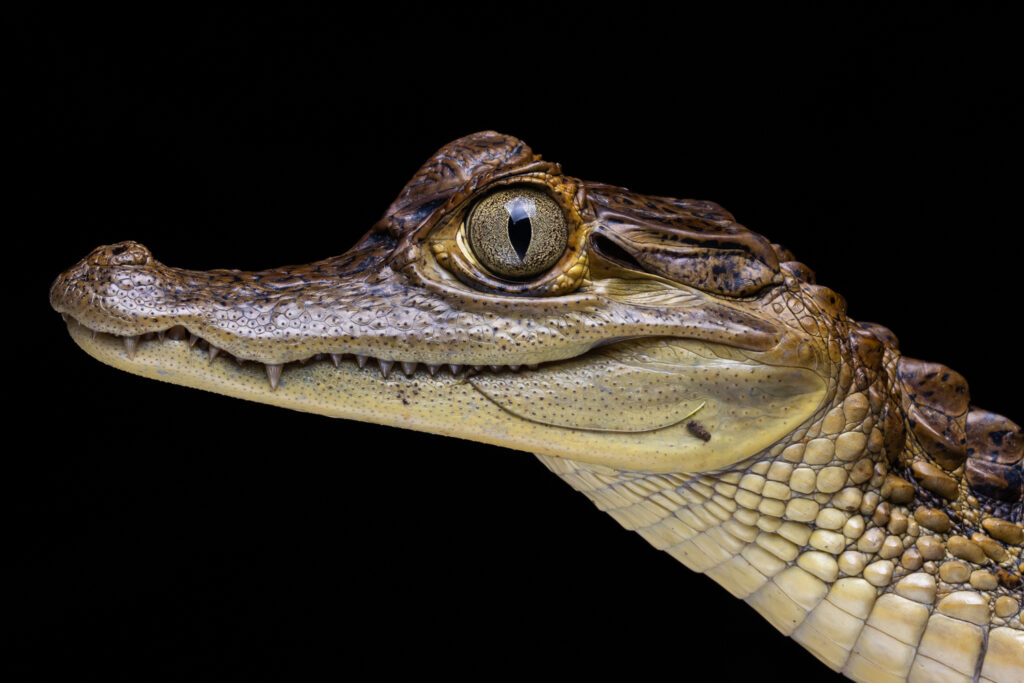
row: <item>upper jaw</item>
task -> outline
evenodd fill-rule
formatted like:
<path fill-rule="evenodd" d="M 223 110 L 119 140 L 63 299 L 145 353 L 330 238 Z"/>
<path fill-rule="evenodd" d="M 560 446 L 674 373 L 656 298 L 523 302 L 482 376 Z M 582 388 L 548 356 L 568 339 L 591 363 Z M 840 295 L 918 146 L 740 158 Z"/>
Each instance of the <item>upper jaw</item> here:
<path fill-rule="evenodd" d="M 571 296 L 537 301 L 470 295 L 434 283 L 428 288 L 413 284 L 412 279 L 383 265 L 384 258 L 352 251 L 340 257 L 304 266 L 256 272 L 183 270 L 162 265 L 141 245 L 129 242 L 100 247 L 56 279 L 49 293 L 52 307 L 93 331 L 130 338 L 180 329 L 237 358 L 275 365 L 310 359 L 320 354 L 365 356 L 397 363 L 522 366 L 576 357 L 612 339 L 643 336 L 692 337 L 762 352 L 777 346 L 782 336 L 779 329 L 758 316 L 695 296 L 691 303 L 664 309 L 637 307 L 618 301 L 598 286 Z M 362 263 L 353 269 L 353 253 Z"/>
<path fill-rule="evenodd" d="M 655 280 L 640 288 L 590 282 L 571 296 L 536 298 L 480 295 L 435 281 L 428 287 L 377 257 L 357 254 L 364 267 L 352 268 L 352 253 L 307 266 L 258 272 L 179 270 L 162 265 L 139 245 L 103 247 L 60 276 L 51 289 L 52 306 L 69 317 L 70 335 L 86 352 L 105 363 L 147 377 L 293 409 L 458 436 L 531 451 L 653 471 L 711 470 L 755 453 L 791 431 L 827 400 L 823 356 L 799 334 L 761 313 L 760 301 L 730 302 Z M 766 399 L 751 407 L 763 422 L 740 423 L 731 417 L 729 383 L 716 379 L 722 369 L 753 381 L 735 386 L 784 386 L 794 409 L 768 415 L 777 398 Z M 710 445 L 686 431 L 685 421 L 694 412 L 715 436 Z M 671 387 L 641 394 L 651 405 L 637 399 L 636 387 L 668 381 Z M 622 413 L 627 402 L 633 418 L 609 425 L 606 412 Z M 141 335 L 172 331 L 169 341 L 143 340 Z M 203 338 L 208 347 L 188 345 L 185 333 Z M 368 372 L 371 357 L 380 372 Z"/>

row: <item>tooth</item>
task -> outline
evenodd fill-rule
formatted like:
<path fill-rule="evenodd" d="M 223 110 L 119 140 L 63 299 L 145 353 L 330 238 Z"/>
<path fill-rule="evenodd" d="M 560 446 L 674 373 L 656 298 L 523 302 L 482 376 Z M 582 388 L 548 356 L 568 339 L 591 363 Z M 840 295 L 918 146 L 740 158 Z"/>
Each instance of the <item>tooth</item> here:
<path fill-rule="evenodd" d="M 343 354 L 335 354 L 331 353 L 330 356 L 332 362 L 335 367 L 339 367 Z"/>
<path fill-rule="evenodd" d="M 157 339 L 161 342 L 165 340 L 165 330 L 161 330 L 156 333 Z"/>
<path fill-rule="evenodd" d="M 394 361 L 390 361 L 378 359 L 379 367 L 382 374 L 384 378 L 388 377 L 394 365 Z"/>
<path fill-rule="evenodd" d="M 508 367 L 510 371 L 514 372 L 518 372 L 522 366 L 518 365 L 509 365 Z"/>
<path fill-rule="evenodd" d="M 138 336 L 127 335 L 122 338 L 126 353 L 129 359 L 133 359 L 135 355 L 138 343 Z"/>
<path fill-rule="evenodd" d="M 501 370 L 501 366 L 499 365 L 490 365 L 491 370 L 495 373 L 499 373 Z"/>
<path fill-rule="evenodd" d="M 266 364 L 265 367 L 267 376 L 272 389 L 276 389 L 279 383 L 282 371 L 282 364 Z"/>
<path fill-rule="evenodd" d="M 62 313 L 61 312 L 61 317 L 64 322 L 67 323 L 68 319 L 67 315 Z"/>
<path fill-rule="evenodd" d="M 447 364 L 453 376 L 458 375 L 462 369 L 462 365 L 452 364 Z"/>
<path fill-rule="evenodd" d="M 190 333 L 189 338 L 189 345 L 190 347 L 194 347 L 199 340 L 200 338 L 196 335 L 194 333 Z"/>
<path fill-rule="evenodd" d="M 97 330 L 91 330 L 92 339 L 94 340 L 97 338 L 97 334 L 98 334 Z"/>
<path fill-rule="evenodd" d="M 357 362 L 359 368 L 364 368 L 368 361 L 368 357 L 362 355 L 356 354 L 356 358 Z"/>
<path fill-rule="evenodd" d="M 418 364 L 417 362 L 402 362 L 401 365 L 403 373 L 408 377 L 412 375 L 416 371 Z"/>
<path fill-rule="evenodd" d="M 432 377 L 435 376 L 441 367 L 441 364 L 426 364 L 429 372 Z"/>
<path fill-rule="evenodd" d="M 219 348 L 211 344 L 208 350 L 208 362 L 212 363 L 213 360 L 218 356 L 220 352 Z"/>
<path fill-rule="evenodd" d="M 186 331 L 184 327 L 180 325 L 176 325 L 169 329 L 166 334 L 169 339 L 176 340 L 180 340 L 185 337 Z"/>
<path fill-rule="evenodd" d="M 472 368 L 474 371 L 479 372 L 484 369 L 484 365 L 473 365 Z"/>
<path fill-rule="evenodd" d="M 242 358 L 235 356 L 234 358 L 237 365 L 241 366 L 246 362 Z"/>

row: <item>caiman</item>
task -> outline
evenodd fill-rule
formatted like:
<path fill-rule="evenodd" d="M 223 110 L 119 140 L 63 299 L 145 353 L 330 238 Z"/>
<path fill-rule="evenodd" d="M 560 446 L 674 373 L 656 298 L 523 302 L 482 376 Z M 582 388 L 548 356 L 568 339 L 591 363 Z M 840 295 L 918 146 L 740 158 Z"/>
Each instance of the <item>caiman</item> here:
<path fill-rule="evenodd" d="M 442 434 L 533 452 L 546 466 L 622 524 L 694 571 L 707 574 L 830 667 L 857 681 L 1024 681 L 1022 469 L 1024 434 L 1010 419 L 972 406 L 965 378 L 946 366 L 902 356 L 892 331 L 848 318 L 844 301 L 787 250 L 737 223 L 731 214 L 712 202 L 648 196 L 568 176 L 516 138 L 485 131 L 447 144 L 423 165 L 372 229 L 346 254 L 309 264 L 255 272 L 186 270 L 165 266 L 135 241 L 101 246 L 56 279 L 49 296 L 77 345 L 102 362 L 146 377 L 303 411 Z"/>

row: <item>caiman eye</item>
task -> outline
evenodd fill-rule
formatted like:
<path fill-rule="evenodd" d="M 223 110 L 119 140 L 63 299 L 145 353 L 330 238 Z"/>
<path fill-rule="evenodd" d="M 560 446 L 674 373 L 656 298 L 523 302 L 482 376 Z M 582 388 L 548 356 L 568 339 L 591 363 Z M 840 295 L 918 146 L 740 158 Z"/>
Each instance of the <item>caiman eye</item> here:
<path fill-rule="evenodd" d="M 514 187 L 496 191 L 477 202 L 468 215 L 466 223 L 468 241 L 474 255 L 483 266 L 497 276 L 515 280 L 533 277 L 549 269 L 556 264 L 566 250 L 569 234 L 566 218 L 560 206 L 547 194 L 531 189 Z"/>

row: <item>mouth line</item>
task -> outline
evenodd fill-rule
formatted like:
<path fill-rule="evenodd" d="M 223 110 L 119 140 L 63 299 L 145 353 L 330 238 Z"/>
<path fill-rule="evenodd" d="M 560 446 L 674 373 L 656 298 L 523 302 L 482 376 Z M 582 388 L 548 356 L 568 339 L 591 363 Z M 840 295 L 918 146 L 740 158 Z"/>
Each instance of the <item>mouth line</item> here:
<path fill-rule="evenodd" d="M 319 353 L 303 359 L 276 364 L 238 357 L 191 332 L 181 325 L 176 325 L 168 329 L 136 335 L 119 335 L 98 331 L 88 327 L 69 314 L 61 314 L 69 327 L 77 325 L 90 332 L 94 340 L 107 340 L 122 343 L 127 359 L 133 360 L 141 344 L 163 344 L 174 342 L 185 343 L 204 352 L 210 364 L 218 359 L 228 362 L 234 361 L 237 365 L 256 364 L 263 366 L 271 390 L 277 389 L 284 371 L 317 363 L 331 364 L 336 368 L 346 364 L 356 365 L 361 370 L 376 366 L 384 380 L 394 375 L 411 378 L 418 372 L 426 371 L 432 378 L 445 373 L 456 379 L 467 379 L 481 373 L 502 374 L 530 371 L 569 359 L 562 359 L 548 363 L 475 365 L 463 364 L 434 364 L 417 361 L 400 361 L 351 352 Z"/>
<path fill-rule="evenodd" d="M 325 416 L 414 429 L 562 457 L 594 458 L 598 464 L 613 463 L 626 456 L 634 467 L 666 472 L 686 452 L 689 466 L 700 472 L 737 461 L 737 454 L 755 453 L 787 434 L 820 409 L 828 390 L 825 380 L 811 369 L 764 362 L 738 347 L 683 337 L 648 336 L 619 339 L 607 336 L 605 345 L 580 347 L 572 357 L 548 359 L 534 366 L 434 365 L 347 353 L 323 353 L 296 361 L 269 365 L 259 360 L 239 359 L 177 325 L 161 332 L 129 337 L 95 331 L 66 314 L 67 329 L 74 342 L 96 360 L 133 374 L 181 386 Z M 688 420 L 699 410 L 699 425 L 687 427 Z"/>

